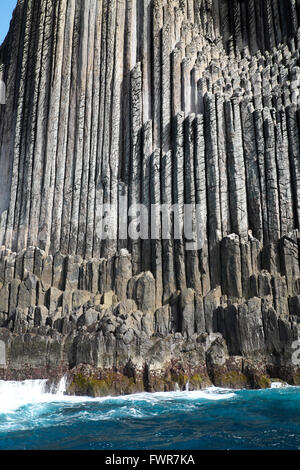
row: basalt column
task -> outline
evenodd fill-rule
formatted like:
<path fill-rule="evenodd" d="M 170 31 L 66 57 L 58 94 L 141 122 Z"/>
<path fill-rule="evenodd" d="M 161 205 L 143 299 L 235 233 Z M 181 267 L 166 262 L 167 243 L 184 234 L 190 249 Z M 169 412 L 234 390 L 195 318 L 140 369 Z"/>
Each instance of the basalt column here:
<path fill-rule="evenodd" d="M 113 292 L 118 300 L 148 298 L 141 301 L 149 334 L 183 333 L 189 337 L 196 333 L 222 333 L 235 355 L 243 354 L 243 346 L 230 343 L 230 330 L 233 324 L 246 335 L 246 323 L 256 309 L 253 303 L 244 310 L 235 305 L 261 298 L 259 327 L 265 339 L 274 312 L 277 328 L 282 315 L 281 342 L 285 342 L 284 327 L 294 331 L 298 330 L 300 283 L 298 246 L 300 215 L 300 1 L 293 0 L 18 0 L 8 35 L 0 48 L 0 78 L 6 86 L 6 103 L 0 106 L 0 243 L 2 247 L 0 280 L 3 286 L 32 272 L 50 288 L 59 289 L 65 296 L 60 306 L 64 311 L 68 294 L 73 288 L 101 295 Z M 188 236 L 187 225 L 197 234 L 197 244 Z M 146 296 L 144 276 L 151 283 L 150 295 Z M 39 297 L 33 306 L 48 303 Z M 191 208 L 188 217 L 184 217 L 187 204 Z M 150 311 L 159 313 L 149 321 Z M 8 302 L 14 298 L 10 290 Z"/>

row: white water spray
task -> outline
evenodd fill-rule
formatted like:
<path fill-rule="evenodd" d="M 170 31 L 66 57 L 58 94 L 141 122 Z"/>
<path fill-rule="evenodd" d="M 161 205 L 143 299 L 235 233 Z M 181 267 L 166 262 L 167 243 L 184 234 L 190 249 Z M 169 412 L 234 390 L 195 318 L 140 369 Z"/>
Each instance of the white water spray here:
<path fill-rule="evenodd" d="M 284 388 L 288 387 L 288 384 L 284 382 L 272 382 L 271 387 L 271 389 L 277 389 Z"/>
<path fill-rule="evenodd" d="M 65 376 L 55 385 L 49 388 L 46 380 L 29 380 L 21 382 L 10 382 L 0 381 L 0 415 L 13 413 L 25 406 L 30 405 L 39 405 L 58 402 L 61 403 L 79 403 L 96 402 L 115 401 L 127 403 L 133 402 L 136 400 L 154 403 L 156 402 L 169 401 L 174 399 L 187 400 L 199 399 L 210 400 L 226 400 L 234 397 L 235 393 L 231 390 L 219 389 L 214 387 L 204 390 L 190 392 L 188 383 L 186 384 L 185 391 L 180 391 L 179 386 L 176 387 L 177 391 L 173 392 L 163 392 L 150 394 L 148 393 L 142 393 L 119 397 L 107 397 L 97 398 L 69 396 L 65 395 L 67 384 L 67 377 Z"/>
<path fill-rule="evenodd" d="M 27 380 L 22 382 L 0 381 L 0 414 L 5 413 L 12 412 L 21 407 L 29 403 L 33 404 L 40 403 L 50 402 L 59 397 L 63 397 L 66 390 L 66 377 L 63 377 L 59 382 L 55 389 L 51 388 L 50 393 L 47 393 L 47 380 Z"/>

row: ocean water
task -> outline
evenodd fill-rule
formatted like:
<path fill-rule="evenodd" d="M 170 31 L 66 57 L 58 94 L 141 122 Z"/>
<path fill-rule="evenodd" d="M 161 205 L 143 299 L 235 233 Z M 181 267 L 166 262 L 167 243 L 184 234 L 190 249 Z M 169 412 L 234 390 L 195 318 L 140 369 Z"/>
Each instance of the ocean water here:
<path fill-rule="evenodd" d="M 63 379 L 55 394 L 45 393 L 45 381 L 7 382 L 0 382 L 0 449 L 27 450 L 145 450 L 218 450 L 230 449 L 243 450 L 290 450 L 300 449 L 300 388 L 294 387 L 273 388 L 268 390 L 250 391 L 236 391 L 214 388 L 203 391 L 147 394 L 147 393 L 121 397 L 96 399 L 64 396 L 65 383 Z"/>

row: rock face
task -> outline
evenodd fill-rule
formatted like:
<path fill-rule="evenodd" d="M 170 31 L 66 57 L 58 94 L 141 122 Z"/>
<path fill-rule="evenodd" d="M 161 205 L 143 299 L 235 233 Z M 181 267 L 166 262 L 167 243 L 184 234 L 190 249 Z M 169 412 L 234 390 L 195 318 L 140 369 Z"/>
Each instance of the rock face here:
<path fill-rule="evenodd" d="M 300 97 L 300 1 L 292 0 L 18 0 L 6 41 L 0 46 L 0 78 L 6 83 L 6 104 L 0 106 L 0 340 L 6 344 L 6 367 L 1 368 L 1 377 L 56 376 L 72 368 L 70 392 L 98 394 L 127 391 L 170 389 L 176 385 L 198 388 L 210 382 L 232 386 L 264 386 L 274 376 L 296 384 L 300 376 L 295 350 L 299 336 L 300 312 L 299 224 L 300 218 Z M 181 221 L 186 220 L 195 229 L 199 243 L 193 246 Z M 180 222 L 176 225 L 174 213 L 152 211 L 159 205 L 176 207 Z M 193 209 L 184 219 L 184 205 Z"/>

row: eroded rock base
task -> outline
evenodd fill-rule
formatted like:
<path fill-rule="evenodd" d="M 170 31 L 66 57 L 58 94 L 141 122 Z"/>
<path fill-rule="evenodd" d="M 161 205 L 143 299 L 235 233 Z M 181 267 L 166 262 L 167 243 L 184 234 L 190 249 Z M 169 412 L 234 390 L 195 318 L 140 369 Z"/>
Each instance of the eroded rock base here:
<path fill-rule="evenodd" d="M 300 307 L 299 277 L 295 274 L 298 264 L 298 240 L 295 232 L 293 237 L 285 237 L 269 248 L 269 270 L 264 260 L 265 249 L 258 250 L 256 241 L 249 241 L 248 252 L 235 236 L 226 237 L 221 243 L 222 257 L 223 283 L 204 296 L 195 289 L 174 290 L 165 303 L 157 299 L 157 282 L 150 270 L 133 277 L 131 256 L 126 249 L 108 260 L 83 261 L 80 257 L 64 256 L 58 253 L 52 258 L 37 248 L 30 248 L 18 254 L 3 249 L 0 254 L 0 339 L 5 351 L 4 365 L 0 367 L 0 379 L 21 380 L 32 378 L 46 378 L 53 382 L 67 374 L 68 393 L 97 396 L 125 394 L 146 391 L 196 390 L 212 385 L 234 388 L 258 388 L 270 386 L 272 377 L 295 385 L 300 383 L 298 350 Z M 252 261 L 255 245 L 256 263 Z"/>

